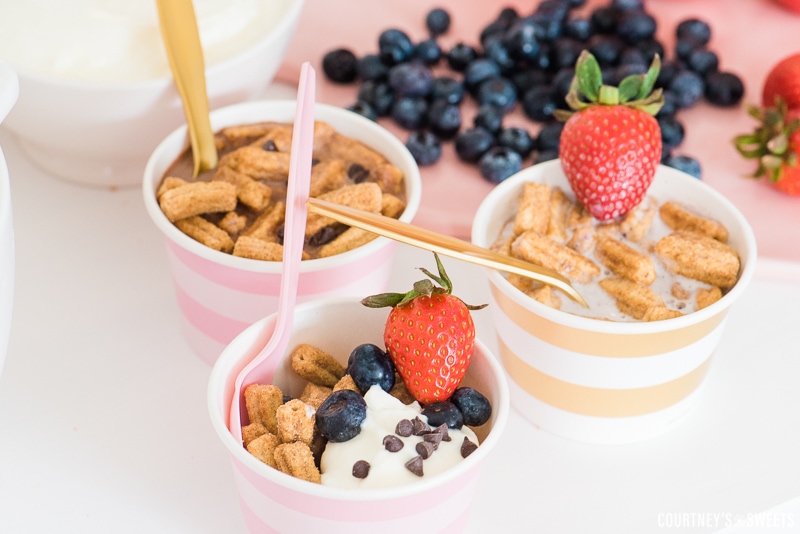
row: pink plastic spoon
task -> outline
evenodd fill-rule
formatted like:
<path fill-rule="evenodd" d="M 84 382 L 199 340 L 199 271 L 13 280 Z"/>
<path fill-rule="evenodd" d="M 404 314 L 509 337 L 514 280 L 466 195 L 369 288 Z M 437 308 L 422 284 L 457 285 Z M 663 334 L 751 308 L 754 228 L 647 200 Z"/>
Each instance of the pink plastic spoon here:
<path fill-rule="evenodd" d="M 277 314 L 277 320 L 262 330 L 251 349 L 252 359 L 239 373 L 235 382 L 230 411 L 230 432 L 240 440 L 242 422 L 248 420 L 242 392 L 247 385 L 255 383 L 271 384 L 274 374 L 287 347 L 293 323 L 293 311 L 296 301 L 307 214 L 307 202 L 309 195 L 314 129 L 315 71 L 309 63 L 304 63 L 301 71 L 293 131 L 287 192 L 284 236 L 283 265 Z"/>

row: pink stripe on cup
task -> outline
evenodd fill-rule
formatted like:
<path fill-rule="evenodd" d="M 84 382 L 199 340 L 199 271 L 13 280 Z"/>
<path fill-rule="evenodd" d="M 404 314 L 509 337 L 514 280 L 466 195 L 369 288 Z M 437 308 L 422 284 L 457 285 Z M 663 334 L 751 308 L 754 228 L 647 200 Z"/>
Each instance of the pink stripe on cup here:
<path fill-rule="evenodd" d="M 248 482 L 267 498 L 287 508 L 323 519 L 335 521 L 363 522 L 384 521 L 391 519 L 406 517 L 409 510 L 421 511 L 438 506 L 440 502 L 435 496 L 448 497 L 465 490 L 466 487 L 475 482 L 480 470 L 478 465 L 447 483 L 429 491 L 407 496 L 381 500 L 353 501 L 325 498 L 295 491 L 258 475 L 233 456 L 233 465 Z"/>
<path fill-rule="evenodd" d="M 210 338 L 222 344 L 228 343 L 250 325 L 227 317 L 226 317 L 204 307 L 183 290 L 179 284 L 175 283 L 174 286 L 178 305 L 187 321 Z"/>

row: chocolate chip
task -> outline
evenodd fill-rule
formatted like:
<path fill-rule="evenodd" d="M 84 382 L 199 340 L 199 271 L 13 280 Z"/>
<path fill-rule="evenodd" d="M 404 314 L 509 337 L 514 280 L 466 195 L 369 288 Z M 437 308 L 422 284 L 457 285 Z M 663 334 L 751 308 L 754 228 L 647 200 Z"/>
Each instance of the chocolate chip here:
<path fill-rule="evenodd" d="M 353 180 L 353 182 L 357 184 L 362 182 L 366 180 L 369 176 L 369 171 L 361 165 L 357 163 L 352 163 L 349 167 L 347 171 L 348 177 Z"/>
<path fill-rule="evenodd" d="M 346 230 L 347 230 L 348 226 L 341 224 L 333 224 L 322 228 L 309 238 L 309 245 L 314 246 L 322 246 L 332 241 Z"/>
<path fill-rule="evenodd" d="M 413 434 L 417 436 L 421 436 L 432 431 L 431 427 L 423 421 L 418 417 L 416 417 L 412 420 L 413 428 Z"/>
<path fill-rule="evenodd" d="M 426 459 L 430 457 L 436 449 L 437 445 L 426 441 L 422 441 L 417 443 L 415 448 L 417 453 L 424 459 Z"/>
<path fill-rule="evenodd" d="M 397 424 L 395 431 L 396 434 L 402 437 L 408 437 L 412 435 L 413 431 L 413 424 L 411 420 L 407 419 L 401 419 Z"/>
<path fill-rule="evenodd" d="M 423 435 L 423 441 L 432 445 L 434 449 L 438 449 L 439 445 L 442 440 L 442 434 L 437 432 L 433 432 Z"/>
<path fill-rule="evenodd" d="M 274 141 L 270 139 L 269 139 L 263 143 L 262 148 L 266 151 L 278 151 L 277 147 Z"/>
<path fill-rule="evenodd" d="M 421 456 L 417 456 L 406 462 L 405 467 L 414 474 L 422 478 L 423 474 L 423 459 Z"/>
<path fill-rule="evenodd" d="M 358 460 L 353 466 L 352 471 L 352 475 L 356 478 L 363 479 L 367 477 L 370 469 L 370 465 L 367 461 L 363 460 Z"/>
<path fill-rule="evenodd" d="M 401 439 L 396 436 L 392 435 L 386 435 L 383 439 L 383 444 L 386 450 L 390 452 L 397 452 L 403 448 L 404 443 Z"/>
<path fill-rule="evenodd" d="M 317 158 L 312 158 L 312 167 L 318 164 L 321 160 Z"/>
<path fill-rule="evenodd" d="M 447 442 L 451 441 L 451 437 L 449 435 L 448 428 L 446 423 L 443 423 L 434 429 L 434 432 L 441 435 L 441 441 Z"/>
<path fill-rule="evenodd" d="M 462 458 L 466 458 L 473 452 L 478 448 L 478 445 L 470 441 L 468 437 L 464 437 L 464 441 L 462 442 L 461 449 L 461 454 Z"/>

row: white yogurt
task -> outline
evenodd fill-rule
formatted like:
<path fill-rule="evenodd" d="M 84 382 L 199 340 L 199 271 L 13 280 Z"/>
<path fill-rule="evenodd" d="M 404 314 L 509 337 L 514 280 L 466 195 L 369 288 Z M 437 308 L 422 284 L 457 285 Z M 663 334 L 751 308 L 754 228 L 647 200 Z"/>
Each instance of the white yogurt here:
<path fill-rule="evenodd" d="M 170 72 L 161 37 L 156 0 L 0 0 L 0 58 L 16 68 L 45 75 L 74 80 L 106 82 L 138 81 L 164 77 Z M 206 65 L 211 66 L 233 56 L 264 36 L 282 18 L 291 0 L 193 0 Z"/>
<path fill-rule="evenodd" d="M 397 437 L 403 441 L 403 448 L 396 452 L 388 452 L 382 443 L 386 435 L 394 435 L 398 421 L 405 419 L 413 420 L 416 416 L 427 422 L 417 402 L 406 405 L 377 386 L 372 386 L 364 396 L 367 406 L 367 414 L 359 434 L 349 441 L 340 443 L 328 443 L 321 459 L 322 484 L 344 488 L 374 488 L 395 486 L 412 483 L 447 470 L 462 461 L 461 446 L 465 436 L 478 445 L 478 440 L 473 431 L 465 425 L 462 429 L 447 429 L 451 441 L 442 441 L 435 452 L 423 462 L 424 477 L 418 477 L 404 466 L 407 462 L 417 456 L 416 444 L 422 441 L 422 436 Z M 360 460 L 364 460 L 371 464 L 367 478 L 360 479 L 353 476 L 353 465 Z"/>

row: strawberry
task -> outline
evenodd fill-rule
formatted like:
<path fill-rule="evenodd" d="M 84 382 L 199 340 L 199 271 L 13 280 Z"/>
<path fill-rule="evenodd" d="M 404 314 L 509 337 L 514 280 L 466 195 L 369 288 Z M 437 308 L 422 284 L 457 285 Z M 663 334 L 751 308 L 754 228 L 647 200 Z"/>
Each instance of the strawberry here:
<path fill-rule="evenodd" d="M 765 79 L 762 91 L 762 107 L 774 107 L 776 104 L 776 98 L 781 97 L 789 110 L 800 107 L 800 52 L 786 57 L 774 65 L 768 73 Z"/>
<path fill-rule="evenodd" d="M 758 121 L 759 125 L 752 134 L 745 134 L 734 137 L 734 144 L 741 155 L 748 159 L 758 159 L 758 166 L 752 177 L 757 178 L 766 177 L 769 184 L 782 192 L 792 196 L 800 196 L 800 143 L 800 108 L 790 110 L 780 97 L 776 100 L 777 105 L 773 107 L 759 108 L 755 106 L 747 106 L 748 113 Z"/>
<path fill-rule="evenodd" d="M 785 8 L 796 13 L 800 14 L 800 0 L 774 0 Z"/>
<path fill-rule="evenodd" d="M 470 310 L 480 309 L 486 306 L 469 306 L 452 294 L 452 285 L 437 254 L 435 254 L 439 277 L 423 268 L 419 268 L 441 287 L 435 286 L 428 278 L 416 282 L 413 289 L 406 293 L 387 293 L 371 296 L 362 300 L 363 305 L 375 308 L 392 306 L 385 325 L 384 340 L 387 350 L 408 390 L 414 398 L 424 405 L 449 399 L 460 383 L 470 362 L 474 347 L 475 329 Z"/>
<path fill-rule="evenodd" d="M 617 87 L 603 85 L 600 67 L 593 55 L 584 49 L 576 64 L 576 71 L 566 101 L 574 111 L 556 110 L 553 115 L 565 122 L 560 139 L 559 153 L 562 168 L 579 202 L 598 220 L 605 221 L 624 215 L 640 203 L 649 187 L 661 159 L 662 145 L 661 130 L 654 116 L 664 103 L 662 89 L 653 89 L 660 67 L 660 58 L 656 55 L 647 73 L 625 77 Z"/>

